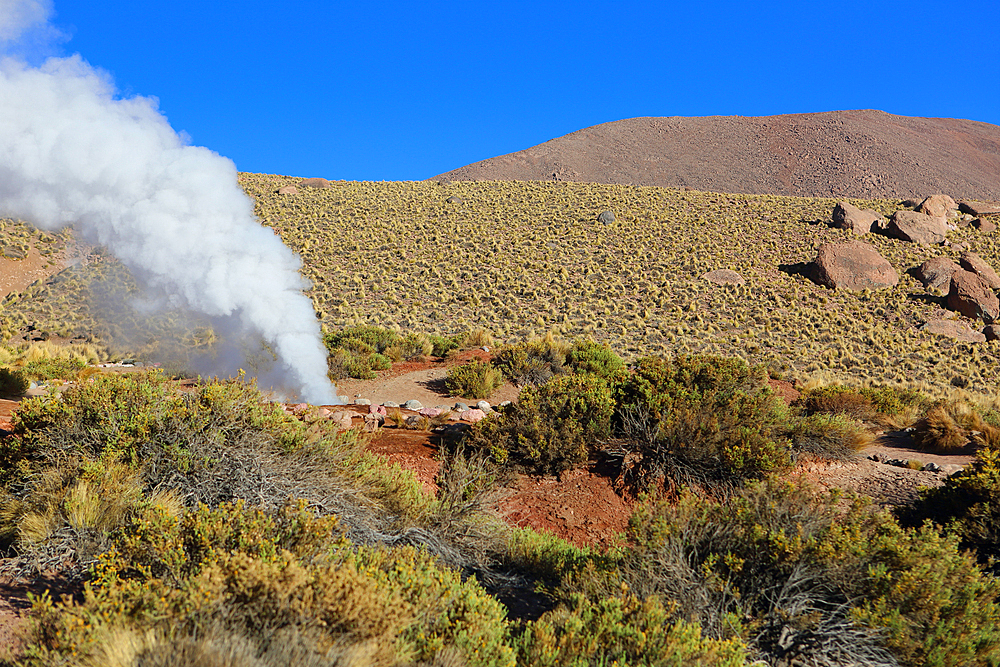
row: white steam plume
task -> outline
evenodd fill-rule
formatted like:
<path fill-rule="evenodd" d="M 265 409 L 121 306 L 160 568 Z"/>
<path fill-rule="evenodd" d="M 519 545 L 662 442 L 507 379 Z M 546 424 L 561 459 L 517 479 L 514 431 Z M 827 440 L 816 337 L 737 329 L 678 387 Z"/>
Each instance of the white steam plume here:
<path fill-rule="evenodd" d="M 119 99 L 109 78 L 77 57 L 47 59 L 39 68 L 10 57 L 0 59 L 0 215 L 21 218 L 49 230 L 73 224 L 90 240 L 105 246 L 148 286 L 168 294 L 172 302 L 229 324 L 243 337 L 263 339 L 278 356 L 277 366 L 267 379 L 300 394 L 303 399 L 318 405 L 337 401 L 326 373 L 326 358 L 313 308 L 301 291 L 308 286 L 299 274 L 300 259 L 256 219 L 252 203 L 238 185 L 236 167 L 231 161 L 207 149 L 187 145 L 158 111 L 155 99 L 140 97 Z M 11 43 L 48 17 L 47 2 L 0 0 L 0 42 Z"/>

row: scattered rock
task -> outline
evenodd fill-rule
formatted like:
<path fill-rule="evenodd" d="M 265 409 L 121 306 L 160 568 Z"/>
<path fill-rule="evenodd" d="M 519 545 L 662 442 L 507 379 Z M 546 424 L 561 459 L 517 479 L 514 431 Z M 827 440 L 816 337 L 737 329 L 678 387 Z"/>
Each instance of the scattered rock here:
<path fill-rule="evenodd" d="M 605 210 L 599 214 L 597 220 L 601 223 L 606 225 L 615 222 L 615 216 L 612 210 Z"/>
<path fill-rule="evenodd" d="M 492 407 L 489 402 L 483 400 L 477 401 L 476 407 L 486 413 L 492 412 Z"/>
<path fill-rule="evenodd" d="M 387 416 L 387 410 L 385 405 L 369 405 L 369 414 L 377 415 L 383 418 Z"/>
<path fill-rule="evenodd" d="M 352 424 L 352 413 L 345 411 L 337 411 L 331 415 L 330 419 L 338 428 L 346 430 L 351 428 Z"/>
<path fill-rule="evenodd" d="M 420 427 L 421 417 L 417 415 L 409 415 L 404 419 L 404 423 L 407 428 L 412 429 L 417 429 Z"/>
<path fill-rule="evenodd" d="M 285 195 L 295 195 L 299 193 L 297 188 L 291 184 L 286 186 L 280 187 L 277 191 L 278 194 Z"/>
<path fill-rule="evenodd" d="M 949 308 L 971 318 L 982 318 L 985 322 L 990 323 L 1000 315 L 1000 301 L 981 277 L 969 271 L 961 270 L 955 272 L 951 279 L 947 302 Z"/>
<path fill-rule="evenodd" d="M 399 408 L 400 406 L 399 404 L 393 401 L 384 401 L 382 405 L 386 408 Z"/>
<path fill-rule="evenodd" d="M 924 471 L 935 473 L 941 472 L 942 470 L 941 466 L 933 462 L 930 462 L 924 465 L 923 470 Z"/>
<path fill-rule="evenodd" d="M 962 201 L 958 206 L 961 211 L 976 217 L 980 217 L 986 215 L 1000 215 L 1000 206 L 981 202 L 971 201 Z"/>
<path fill-rule="evenodd" d="M 340 395 L 339 394 L 338 399 L 340 403 L 346 405 L 349 401 L 349 397 L 346 395 Z"/>
<path fill-rule="evenodd" d="M 735 285 L 741 285 L 745 284 L 745 279 L 736 271 L 728 269 L 719 269 L 708 272 L 702 275 L 701 278 L 715 284 L 722 285 L 732 284 Z"/>
<path fill-rule="evenodd" d="M 1000 340 L 1000 325 L 996 324 L 990 324 L 983 329 L 983 333 L 987 341 Z"/>
<path fill-rule="evenodd" d="M 446 199 L 446 203 L 453 204 L 462 204 L 463 200 L 456 196 L 451 196 Z"/>
<path fill-rule="evenodd" d="M 945 336 L 962 342 L 977 343 L 981 343 L 987 340 L 985 335 L 973 329 L 965 322 L 957 320 L 932 320 L 922 326 L 921 330 L 934 334 Z"/>
<path fill-rule="evenodd" d="M 421 402 L 414 399 L 411 399 L 402 404 L 402 408 L 410 410 L 418 411 L 424 408 Z"/>
<path fill-rule="evenodd" d="M 948 476 L 955 474 L 964 470 L 963 466 L 955 464 L 946 464 L 941 466 L 941 472 Z"/>
<path fill-rule="evenodd" d="M 357 398 L 353 401 L 355 405 L 361 405 L 366 406 L 371 404 L 371 401 L 369 399 L 361 398 Z"/>
<path fill-rule="evenodd" d="M 946 291 L 949 287 L 951 278 L 956 271 L 960 270 L 960 266 L 952 260 L 946 257 L 934 257 L 924 262 L 916 271 L 917 277 L 927 289 Z"/>
<path fill-rule="evenodd" d="M 835 289 L 862 290 L 867 288 L 876 289 L 892 287 L 898 283 L 898 275 L 889 262 L 880 256 L 872 246 L 859 240 L 845 243 L 829 243 L 821 245 L 814 263 L 813 278 L 818 283 Z"/>
<path fill-rule="evenodd" d="M 1000 278 L 994 269 L 975 253 L 966 251 L 961 254 L 959 262 L 963 268 L 976 274 L 992 289 L 996 289 L 1000 288 Z"/>
<path fill-rule="evenodd" d="M 951 211 L 958 209 L 956 202 L 950 196 L 939 194 L 927 197 L 917 209 L 918 212 L 937 217 L 947 217 Z"/>
<path fill-rule="evenodd" d="M 454 405 L 453 409 L 458 412 L 464 412 L 470 410 L 470 406 L 462 402 L 458 402 Z"/>
<path fill-rule="evenodd" d="M 440 416 L 444 411 L 439 408 L 424 408 L 418 411 L 420 415 L 429 418 L 434 418 Z"/>
<path fill-rule="evenodd" d="M 948 229 L 946 219 L 912 211 L 896 211 L 890 219 L 887 229 L 889 235 L 902 240 L 923 244 L 939 244 L 945 241 Z"/>
<path fill-rule="evenodd" d="M 981 218 L 973 219 L 970 224 L 983 233 L 992 233 L 997 229 L 997 225 L 991 221 Z"/>
<path fill-rule="evenodd" d="M 834 209 L 832 215 L 834 226 L 839 228 L 852 230 L 857 236 L 869 233 L 877 223 L 883 219 L 881 215 L 872 209 L 862 210 L 845 201 L 837 204 Z"/>
<path fill-rule="evenodd" d="M 333 187 L 330 181 L 324 178 L 308 178 L 301 181 L 300 185 L 304 187 L 320 188 L 323 189 Z"/>
<path fill-rule="evenodd" d="M 477 409 L 470 409 L 460 413 L 460 419 L 467 422 L 474 423 L 486 418 L 486 414 L 483 410 Z"/>

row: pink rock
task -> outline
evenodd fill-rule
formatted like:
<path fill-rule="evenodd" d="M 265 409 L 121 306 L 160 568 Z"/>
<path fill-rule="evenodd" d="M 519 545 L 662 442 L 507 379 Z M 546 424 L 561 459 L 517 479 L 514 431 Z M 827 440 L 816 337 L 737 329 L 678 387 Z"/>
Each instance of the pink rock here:
<path fill-rule="evenodd" d="M 329 410 L 325 408 L 320 408 L 318 412 L 318 416 L 321 418 L 326 418 L 330 416 L 331 414 L 330 410 Z"/>
<path fill-rule="evenodd" d="M 461 420 L 473 423 L 480 421 L 486 417 L 486 412 L 477 408 L 462 412 L 460 416 Z"/>
<path fill-rule="evenodd" d="M 430 418 L 434 418 L 442 414 L 442 410 L 438 408 L 424 408 L 419 411 L 419 415 Z"/>
<path fill-rule="evenodd" d="M 383 417 L 387 417 L 387 409 L 382 405 L 369 405 L 369 413 Z"/>

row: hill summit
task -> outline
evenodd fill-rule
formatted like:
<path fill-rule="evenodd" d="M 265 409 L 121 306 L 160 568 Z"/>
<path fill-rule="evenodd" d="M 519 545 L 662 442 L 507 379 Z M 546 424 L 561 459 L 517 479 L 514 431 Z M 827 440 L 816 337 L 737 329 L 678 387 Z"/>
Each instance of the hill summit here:
<path fill-rule="evenodd" d="M 595 125 L 521 151 L 483 160 L 437 176 L 434 180 L 552 180 L 688 188 L 705 191 L 800 196 L 874 198 L 915 197 L 942 191 L 955 197 L 1000 201 L 1000 126 L 969 120 L 898 116 L 872 109 L 757 117 L 728 116 L 694 117 L 641 117 Z"/>

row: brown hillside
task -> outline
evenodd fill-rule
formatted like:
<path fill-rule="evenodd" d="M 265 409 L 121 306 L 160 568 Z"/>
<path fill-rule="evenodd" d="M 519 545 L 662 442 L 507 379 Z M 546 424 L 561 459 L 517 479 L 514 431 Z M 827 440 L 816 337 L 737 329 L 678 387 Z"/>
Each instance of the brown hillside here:
<path fill-rule="evenodd" d="M 942 191 L 958 198 L 1000 200 L 1000 126 L 968 120 L 896 116 L 874 109 L 760 117 L 650 117 L 629 119 L 593 126 L 515 153 L 487 159 L 438 176 L 447 180 L 553 180 L 691 188 L 704 191 L 802 196 L 872 198 L 914 197 Z"/>

